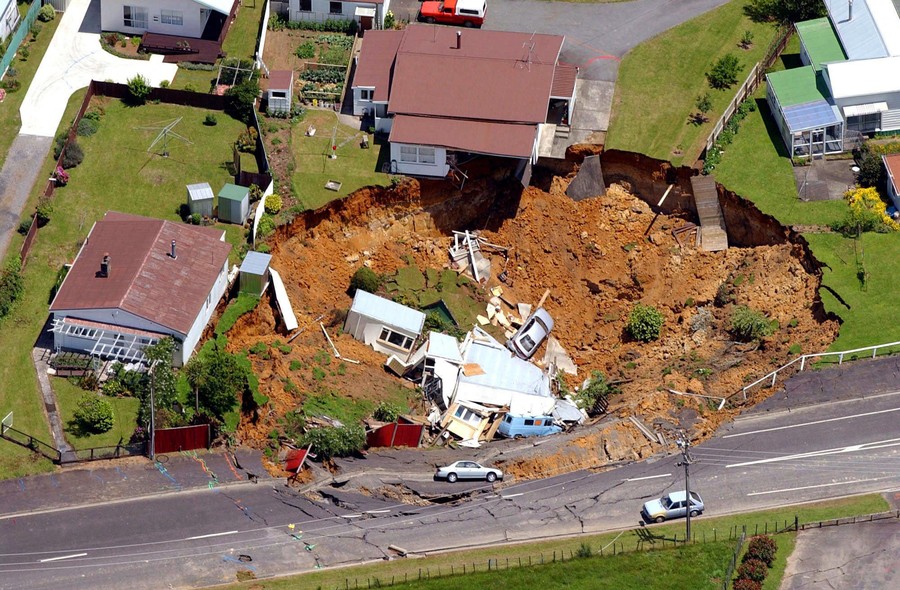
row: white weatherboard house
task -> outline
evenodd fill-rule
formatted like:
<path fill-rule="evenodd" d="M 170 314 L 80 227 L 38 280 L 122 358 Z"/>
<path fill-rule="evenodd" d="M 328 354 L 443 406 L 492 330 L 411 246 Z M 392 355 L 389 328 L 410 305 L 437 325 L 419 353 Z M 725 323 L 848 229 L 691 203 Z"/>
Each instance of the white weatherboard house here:
<path fill-rule="evenodd" d="M 887 179 L 887 193 L 895 208 L 900 212 L 900 154 L 890 154 L 881 156 L 886 170 Z"/>
<path fill-rule="evenodd" d="M 101 0 L 101 26 L 103 31 L 115 31 L 127 34 L 140 35 L 148 32 L 186 37 L 201 38 L 211 15 L 215 13 L 229 15 L 235 0 Z"/>
<path fill-rule="evenodd" d="M 426 315 L 421 312 L 359 289 L 355 295 L 344 326 L 344 331 L 349 333 L 356 339 L 365 343 L 381 353 L 406 358 L 409 354 L 422 331 Z"/>
<path fill-rule="evenodd" d="M 220 230 L 108 211 L 103 219 L 95 223 L 50 306 L 54 348 L 127 362 L 144 361 L 144 349 L 169 335 L 176 340 L 176 349 L 172 364 L 182 365 L 189 359 L 227 286 L 228 257 L 231 249 Z"/>
<path fill-rule="evenodd" d="M 16 0 L 0 0 L 0 29 L 0 41 L 6 40 L 15 31 L 20 19 Z"/>
<path fill-rule="evenodd" d="M 900 131 L 900 3 L 889 0 L 824 0 L 828 17 L 795 24 L 801 43 L 801 57 L 804 67 L 767 74 L 767 100 L 791 157 L 804 157 L 845 151 L 854 147 L 862 135 Z"/>
<path fill-rule="evenodd" d="M 384 18 L 389 9 L 389 0 L 379 0 L 351 2 L 347 2 L 324 0 L 289 0 L 289 13 L 288 17 L 290 21 L 311 21 L 322 22 L 326 20 L 356 20 L 360 30 L 381 29 L 384 25 Z"/>

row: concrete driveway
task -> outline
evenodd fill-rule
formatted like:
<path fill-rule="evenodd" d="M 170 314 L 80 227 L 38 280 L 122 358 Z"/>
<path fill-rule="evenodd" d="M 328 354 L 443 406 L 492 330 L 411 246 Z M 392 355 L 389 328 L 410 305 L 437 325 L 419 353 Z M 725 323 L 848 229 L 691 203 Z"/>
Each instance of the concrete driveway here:
<path fill-rule="evenodd" d="M 138 74 L 147 78 L 151 85 L 158 86 L 162 80 L 171 80 L 177 71 L 176 64 L 162 64 L 162 56 L 155 56 L 154 60 L 146 61 L 117 58 L 103 50 L 100 45 L 100 0 L 72 0 L 69 5 L 28 90 L 20 110 L 22 125 L 20 134 L 53 137 L 63 116 L 69 97 L 77 90 L 85 87 L 93 80 L 124 82 Z"/>

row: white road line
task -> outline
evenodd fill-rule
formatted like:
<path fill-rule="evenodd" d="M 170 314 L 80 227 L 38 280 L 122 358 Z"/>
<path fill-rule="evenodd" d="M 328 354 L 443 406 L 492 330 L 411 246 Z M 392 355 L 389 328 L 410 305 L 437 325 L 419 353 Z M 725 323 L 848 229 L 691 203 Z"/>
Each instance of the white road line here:
<path fill-rule="evenodd" d="M 626 482 L 630 482 L 646 480 L 665 477 L 668 477 L 672 475 L 671 473 L 662 474 L 649 476 L 633 478 L 629 478 L 622 480 Z"/>
<path fill-rule="evenodd" d="M 845 482 L 839 482 L 806 486 L 760 492 L 748 493 L 747 496 L 753 496 L 789 492 L 797 491 L 801 490 L 826 487 L 844 485 L 883 480 L 889 478 L 870 478 L 872 479 L 857 480 Z"/>
<path fill-rule="evenodd" d="M 347 514 L 345 515 L 340 515 L 341 518 L 349 519 L 360 518 L 364 515 L 360 514 Z"/>
<path fill-rule="evenodd" d="M 215 537 L 224 536 L 238 533 L 237 529 L 232 531 L 222 532 L 218 533 L 214 533 L 203 535 L 189 537 L 185 540 L 196 540 Z"/>
<path fill-rule="evenodd" d="M 39 560 L 39 563 L 42 563 L 58 561 L 86 556 L 88 553 L 78 553 L 80 554 L 75 554 L 50 558 L 43 559 Z"/>
<path fill-rule="evenodd" d="M 381 509 L 377 510 L 369 510 L 364 513 L 368 514 L 378 514 L 389 513 L 392 511 L 389 509 Z"/>
<path fill-rule="evenodd" d="M 882 441 L 877 441 L 843 447 L 810 452 L 756 460 L 726 465 L 726 468 L 740 467 L 800 459 L 853 452 L 865 451 L 891 447 L 900 446 L 900 439 L 890 439 Z"/>
<path fill-rule="evenodd" d="M 721 438 L 725 439 L 763 433 L 814 425 L 856 418 L 882 414 L 887 413 L 900 411 L 900 407 L 891 409 L 870 412 L 852 415 L 838 417 L 796 424 L 757 430 L 741 433 L 726 435 Z"/>
<path fill-rule="evenodd" d="M 508 499 L 524 495 L 524 493 L 515 493 L 517 494 L 501 495 L 500 498 L 504 499 Z"/>

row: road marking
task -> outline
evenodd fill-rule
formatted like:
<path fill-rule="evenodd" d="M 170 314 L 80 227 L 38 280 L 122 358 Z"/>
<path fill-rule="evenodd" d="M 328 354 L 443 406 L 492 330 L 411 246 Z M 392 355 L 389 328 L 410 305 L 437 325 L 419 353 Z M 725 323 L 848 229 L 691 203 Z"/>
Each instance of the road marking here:
<path fill-rule="evenodd" d="M 869 443 L 858 444 L 845 447 L 822 450 L 757 460 L 726 465 L 726 468 L 740 467 L 761 464 L 785 461 L 797 459 L 803 459 L 838 454 L 879 449 L 900 446 L 900 439 L 890 439 L 883 441 L 876 441 Z"/>
<path fill-rule="evenodd" d="M 629 478 L 622 480 L 626 482 L 630 482 L 646 480 L 665 477 L 668 477 L 672 475 L 671 473 L 662 474 L 649 476 L 633 478 Z"/>
<path fill-rule="evenodd" d="M 222 532 L 218 533 L 214 533 L 203 535 L 189 537 L 185 540 L 196 540 L 215 537 L 224 536 L 238 533 L 237 529 L 232 531 Z"/>
<path fill-rule="evenodd" d="M 500 498 L 503 499 L 508 499 L 524 495 L 524 493 L 518 493 L 514 494 L 506 495 L 501 495 Z"/>
<path fill-rule="evenodd" d="M 368 514 L 378 514 L 389 513 L 392 511 L 389 509 L 382 509 L 378 510 L 369 510 L 364 513 Z"/>
<path fill-rule="evenodd" d="M 43 559 L 39 560 L 39 563 L 42 563 L 58 561 L 86 556 L 88 553 L 78 553 L 80 554 L 75 554 Z"/>
<path fill-rule="evenodd" d="M 826 423 L 856 418 L 882 414 L 887 413 L 900 411 L 900 407 L 891 409 L 870 412 L 852 415 L 838 417 L 796 424 L 757 430 L 742 433 L 726 435 L 721 438 L 725 439 L 776 431 Z"/>
<path fill-rule="evenodd" d="M 343 518 L 350 519 L 357 518 L 361 518 L 363 514 L 348 514 L 346 515 L 339 515 Z"/>
<path fill-rule="evenodd" d="M 801 490 L 826 487 L 844 485 L 883 480 L 888 478 L 875 478 L 860 480 L 822 484 L 783 489 L 760 492 L 748 493 L 747 496 L 753 496 L 778 493 L 798 491 Z"/>

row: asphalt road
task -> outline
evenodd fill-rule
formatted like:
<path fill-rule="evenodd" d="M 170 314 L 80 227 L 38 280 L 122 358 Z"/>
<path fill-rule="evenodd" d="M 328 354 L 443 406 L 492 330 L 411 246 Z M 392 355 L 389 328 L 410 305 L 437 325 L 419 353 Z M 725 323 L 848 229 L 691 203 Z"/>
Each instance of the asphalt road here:
<path fill-rule="evenodd" d="M 475 487 L 473 498 L 461 502 L 416 506 L 330 489 L 319 499 L 302 496 L 280 484 L 218 488 L 103 505 L 0 518 L 0 588 L 156 588 L 168 586 L 197 586 L 234 581 L 237 571 L 250 568 L 259 578 L 385 557 L 390 543 L 417 552 L 581 532 L 591 532 L 636 526 L 642 502 L 682 486 L 682 469 L 675 465 L 680 457 L 672 456 L 601 473 L 578 472 L 540 481 Z M 900 391 L 782 411 L 777 408 L 736 421 L 693 452 L 698 461 L 692 468 L 692 488 L 703 494 L 709 516 L 849 494 L 900 488 L 898 417 L 900 413 Z M 243 554 L 253 561 L 240 561 Z"/>

